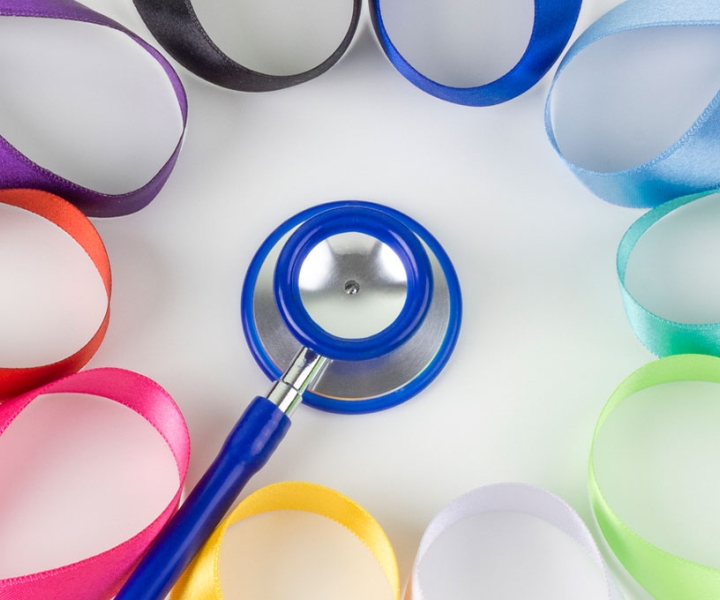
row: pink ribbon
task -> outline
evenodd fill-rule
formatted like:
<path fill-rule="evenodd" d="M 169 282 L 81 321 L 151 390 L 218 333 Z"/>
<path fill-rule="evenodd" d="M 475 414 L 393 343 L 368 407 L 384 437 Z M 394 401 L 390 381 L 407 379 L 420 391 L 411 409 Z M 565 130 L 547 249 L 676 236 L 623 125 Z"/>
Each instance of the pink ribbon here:
<path fill-rule="evenodd" d="M 190 446 L 190 438 L 182 413 L 167 392 L 150 379 L 129 371 L 111 368 L 103 368 L 76 373 L 0 404 L 0 436 L 10 426 L 15 418 L 34 400 L 41 395 L 53 393 L 76 393 L 100 396 L 119 403 L 136 412 L 150 423 L 164 439 L 172 453 L 177 465 L 179 480 L 178 489 L 168 505 L 156 519 L 132 538 L 111 549 L 86 559 L 59 568 L 32 574 L 0 580 L 0 600 L 99 600 L 110 599 L 116 594 L 124 580 L 149 545 L 177 508 L 188 469 Z"/>

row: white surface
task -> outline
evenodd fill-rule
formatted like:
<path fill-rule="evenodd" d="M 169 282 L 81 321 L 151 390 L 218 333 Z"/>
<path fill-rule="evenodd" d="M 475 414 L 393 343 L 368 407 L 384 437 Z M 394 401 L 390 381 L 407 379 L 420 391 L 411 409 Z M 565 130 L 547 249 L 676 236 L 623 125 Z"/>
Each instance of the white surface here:
<path fill-rule="evenodd" d="M 247 491 L 277 480 L 312 480 L 345 493 L 367 508 L 385 528 L 396 549 L 403 579 L 407 576 L 422 532 L 435 513 L 456 496 L 481 485 L 502 481 L 521 481 L 545 487 L 566 499 L 591 524 L 586 488 L 587 454 L 596 417 L 615 385 L 652 357 L 633 336 L 624 315 L 615 274 L 615 252 L 621 236 L 639 213 L 609 205 L 594 197 L 575 180 L 547 143 L 542 118 L 549 78 L 521 97 L 497 107 L 475 109 L 442 102 L 413 88 L 389 64 L 375 40 L 365 11 L 355 43 L 337 66 L 321 78 L 289 90 L 255 96 L 212 87 L 179 67 L 190 99 L 190 124 L 182 155 L 168 185 L 149 207 L 130 217 L 94 221 L 107 245 L 113 269 L 112 317 L 106 341 L 90 365 L 129 368 L 154 378 L 176 398 L 189 423 L 193 446 L 189 485 L 194 485 L 250 399 L 269 387 L 242 339 L 238 302 L 245 269 L 258 246 L 276 225 L 303 208 L 323 202 L 352 198 L 381 202 L 402 210 L 429 228 L 452 257 L 463 288 L 465 312 L 459 344 L 446 370 L 422 395 L 388 412 L 361 416 L 337 416 L 301 407 L 285 442 Z M 147 60 L 133 98 L 120 97 L 104 79 L 113 75 L 110 65 L 136 73 L 133 45 L 107 32 L 71 31 L 61 23 L 37 24 L 34 42 L 48 60 L 60 50 L 89 58 L 86 40 L 104 38 L 91 58 L 104 66 L 81 78 L 94 95 L 83 94 L 77 83 L 60 93 L 63 78 L 27 78 L 0 91 L 0 129 L 34 158 L 79 181 L 114 191 L 141 185 L 167 157 L 177 136 L 177 111 L 156 68 Z M 60 528 L 32 518 L 45 511 L 64 523 L 75 504 L 82 515 L 83 485 L 94 476 L 77 461 L 97 435 L 76 430 L 66 446 L 67 475 L 59 483 L 49 476 L 62 452 L 37 435 L 35 453 L 52 447 L 53 459 L 28 461 L 23 435 L 1 437 L 3 505 L 14 501 L 12 523 L 0 518 L 0 547 L 21 549 L 1 556 L 0 576 L 15 575 L 77 558 Z M 111 518 L 123 502 L 108 491 L 106 518 L 96 518 L 72 538 L 97 550 L 138 530 L 144 524 L 141 509 L 123 520 Z M 37 343 L 37 358 L 51 351 L 41 329 L 27 319 L 28 335 L 4 333 L 23 331 L 13 310 L 0 313 L 2 356 L 14 356 L 13 344 Z M 29 24 L 0 18 L 0 57 L 4 72 L 26 63 L 15 46 L 4 46 L 13 26 L 28 40 Z M 93 0 L 90 4 L 151 39 L 129 0 Z M 305 64 L 311 57 L 265 41 L 266 64 Z M 494 50 L 479 43 L 498 27 L 488 17 L 466 42 L 486 60 Z M 97 283 L 90 267 L 77 258 L 63 295 L 75 291 L 78 276 L 89 289 Z M 578 32 L 618 2 L 614 0 L 586 0 Z M 142 493 L 147 511 L 169 498 L 173 481 L 159 482 Z M 298 22 L 299 29 L 336 27 L 335 36 L 316 34 L 322 49 L 345 29 L 340 9 L 330 23 Z M 30 464 L 42 497 L 26 504 L 14 477 L 25 478 Z M 59 292 L 39 288 L 18 302 L 52 307 Z M 613 564 L 631 600 L 649 598 Z M 521 26 L 497 61 L 511 64 Z M 163 461 L 161 450 L 140 439 L 149 461 Z M 89 329 L 97 324 L 96 308 L 84 294 Z M 24 283 L 38 272 L 30 264 L 14 276 Z M 132 474 L 140 461 L 128 455 L 124 470 Z M 486 77 L 484 60 L 468 78 Z M 212 19 L 209 3 L 199 3 L 198 11 Z M 17 258 L 3 245 L 0 262 Z M 573 590 L 568 597 L 591 598 L 585 590 Z M 116 455 L 125 455 L 121 440 L 114 441 Z M 11 213 L 2 209 L 0 231 Z M 87 68 L 83 61 L 59 69 Z M 456 37 L 441 20 L 443 35 Z M 550 555 L 564 558 L 557 543 Z M 664 518 L 648 526 L 662 529 Z M 668 119 L 663 112 L 652 127 Z"/>

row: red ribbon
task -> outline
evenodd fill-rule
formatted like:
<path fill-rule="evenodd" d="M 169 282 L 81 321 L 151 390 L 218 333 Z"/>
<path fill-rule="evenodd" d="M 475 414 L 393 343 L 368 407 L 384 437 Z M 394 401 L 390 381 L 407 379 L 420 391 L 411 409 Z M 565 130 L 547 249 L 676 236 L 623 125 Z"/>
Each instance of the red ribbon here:
<path fill-rule="evenodd" d="M 37 190 L 23 189 L 0 190 L 0 203 L 18 207 L 43 217 L 58 226 L 72 237 L 86 252 L 99 272 L 108 296 L 108 307 L 102 322 L 93 337 L 81 348 L 71 355 L 54 363 L 28 368 L 0 368 L 0 401 L 17 395 L 80 370 L 96 352 L 105 335 L 109 321 L 109 306 L 111 291 L 111 274 L 108 256 L 102 240 L 97 231 L 87 217 L 70 203 L 55 195 Z"/>
<path fill-rule="evenodd" d="M 143 530 L 130 539 L 111 549 L 81 561 L 55 569 L 8 579 L 0 579 L 0 600 L 106 600 L 115 595 L 126 577 L 178 507 L 189 464 L 190 441 L 186 423 L 179 408 L 165 390 L 148 378 L 129 371 L 108 368 L 78 372 L 93 356 L 103 339 L 108 326 L 111 289 L 111 274 L 107 252 L 97 231 L 87 217 L 70 203 L 50 193 L 27 189 L 0 190 L 0 202 L 29 211 L 52 222 L 68 234 L 85 250 L 100 274 L 108 296 L 108 308 L 98 330 L 84 346 L 71 355 L 54 363 L 28 368 L 0 368 L 0 436 L 9 427 L 17 416 L 34 400 L 43 394 L 60 393 L 77 393 L 101 396 L 124 405 L 146 419 L 164 439 L 173 454 L 177 466 L 179 481 L 177 491 L 161 514 Z"/>

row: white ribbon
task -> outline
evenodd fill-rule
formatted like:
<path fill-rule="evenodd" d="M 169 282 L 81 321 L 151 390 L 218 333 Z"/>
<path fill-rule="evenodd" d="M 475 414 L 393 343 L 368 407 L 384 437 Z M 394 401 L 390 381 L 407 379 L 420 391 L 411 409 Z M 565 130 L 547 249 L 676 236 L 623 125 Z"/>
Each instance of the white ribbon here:
<path fill-rule="evenodd" d="M 423 591 L 420 585 L 420 577 L 423 558 L 436 540 L 449 528 L 460 521 L 482 513 L 498 511 L 522 513 L 539 518 L 565 533 L 579 545 L 602 571 L 606 582 L 608 600 L 622 600 L 623 596 L 604 561 L 592 535 L 578 514 L 562 499 L 545 490 L 524 484 L 516 483 L 502 483 L 476 489 L 458 498 L 445 507 L 432 521 L 422 537 L 414 563 L 411 578 L 404 595 L 405 600 L 431 600 Z"/>

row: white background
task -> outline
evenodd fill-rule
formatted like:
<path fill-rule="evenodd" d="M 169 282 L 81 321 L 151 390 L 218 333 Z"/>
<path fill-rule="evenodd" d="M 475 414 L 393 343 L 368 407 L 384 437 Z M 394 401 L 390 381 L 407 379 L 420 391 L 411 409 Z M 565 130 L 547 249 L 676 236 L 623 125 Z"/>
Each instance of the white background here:
<path fill-rule="evenodd" d="M 302 406 L 283 445 L 247 491 L 281 480 L 309 480 L 334 488 L 357 500 L 379 520 L 396 548 L 402 579 L 407 578 L 423 530 L 443 505 L 472 488 L 501 481 L 520 481 L 542 486 L 565 498 L 595 531 L 586 490 L 587 457 L 595 421 L 608 395 L 628 374 L 653 358 L 634 337 L 623 311 L 613 262 L 618 241 L 640 212 L 610 205 L 591 195 L 571 174 L 546 140 L 542 116 L 551 76 L 517 99 L 496 107 L 469 108 L 440 101 L 412 87 L 387 61 L 375 39 L 365 7 L 360 29 L 347 55 L 327 75 L 296 88 L 265 94 L 236 93 L 213 86 L 178 67 L 189 97 L 190 117 L 184 148 L 170 181 L 152 204 L 133 216 L 94 221 L 109 251 L 114 281 L 109 335 L 88 367 L 115 366 L 142 372 L 168 389 L 186 415 L 193 446 L 188 486 L 197 481 L 249 400 L 269 387 L 244 343 L 238 311 L 242 279 L 254 252 L 277 224 L 310 205 L 341 199 L 371 200 L 398 208 L 426 226 L 444 246 L 459 274 L 464 300 L 464 323 L 455 353 L 441 376 L 419 396 L 387 412 L 359 416 L 330 415 Z M 83 24 L 2 18 L 0 22 L 0 133 L 40 164 L 82 184 L 107 192 L 125 192 L 145 183 L 166 159 L 179 136 L 179 114 L 159 67 L 123 35 Z M 141 420 L 110 403 L 79 397 L 41 399 L 0 438 L 0 578 L 62 565 L 115 545 L 145 526 L 173 494 L 174 467 L 162 444 Z M 651 158 L 686 130 L 718 88 L 718 41 L 712 29 L 644 32 L 599 44 L 570 66 L 555 103 L 558 135 L 566 155 L 597 169 L 627 167 Z M 609 498 L 631 525 L 662 547 L 720 567 L 717 544 L 720 521 L 712 512 L 720 498 L 713 458 L 719 450 L 713 426 L 720 416 L 712 389 L 684 387 L 682 394 L 646 394 L 609 420 L 598 464 Z M 102 287 L 82 251 L 53 227 L 18 210 L 0 206 L 0 364 L 25 367 L 67 356 L 93 333 L 104 311 Z M 471 541 L 458 534 L 463 560 L 452 554 L 428 558 L 428 585 L 450 585 L 437 597 L 604 598 L 600 576 L 567 539 L 531 520 L 497 514 L 476 520 Z M 532 2 L 385 2 L 389 29 L 408 59 L 448 84 L 471 85 L 489 81 L 510 69 L 525 48 L 532 23 Z M 385 584 L 338 533 L 330 552 L 293 546 L 318 524 L 295 519 L 274 529 L 233 536 L 223 557 L 227 598 L 270 578 L 274 589 L 260 588 L 257 598 L 381 598 Z M 351 4 L 337 0 L 245 2 L 197 0 L 197 13 L 221 47 L 248 66 L 279 73 L 308 69 L 332 51 L 344 32 Z M 628 283 L 640 299 L 669 318 L 720 321 L 720 285 L 716 273 L 718 207 L 711 200 L 685 210 L 649 233 L 631 262 Z M 95 0 L 87 3 L 153 41 L 129 0 Z M 575 35 L 616 4 L 615 0 L 586 0 Z M 650 598 L 605 553 L 631 600 Z M 254 564 L 276 538 L 285 542 L 268 566 Z M 350 556 L 346 572 L 337 560 L 328 577 L 320 567 L 343 553 Z M 460 576 L 452 570 L 468 563 L 472 573 Z"/>

